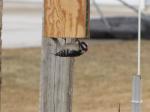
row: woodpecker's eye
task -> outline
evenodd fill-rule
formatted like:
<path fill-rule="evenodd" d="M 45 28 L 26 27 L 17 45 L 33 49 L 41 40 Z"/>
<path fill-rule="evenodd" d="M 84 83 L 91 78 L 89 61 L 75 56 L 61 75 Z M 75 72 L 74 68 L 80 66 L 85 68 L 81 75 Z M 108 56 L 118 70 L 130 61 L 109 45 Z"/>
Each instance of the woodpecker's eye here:
<path fill-rule="evenodd" d="M 84 51 L 87 51 L 88 49 L 88 45 L 84 42 L 80 42 L 81 49 Z"/>

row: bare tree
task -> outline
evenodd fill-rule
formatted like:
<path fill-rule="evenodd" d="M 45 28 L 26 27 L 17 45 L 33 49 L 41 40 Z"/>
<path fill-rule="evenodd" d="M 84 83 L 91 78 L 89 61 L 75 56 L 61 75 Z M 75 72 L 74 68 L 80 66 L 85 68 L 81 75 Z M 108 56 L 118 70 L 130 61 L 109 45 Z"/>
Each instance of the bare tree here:
<path fill-rule="evenodd" d="M 2 77 L 1 68 L 1 64 L 2 50 L 2 42 L 1 38 L 2 24 L 2 12 L 3 4 L 3 0 L 0 0 L 0 112 L 1 110 L 1 94 L 2 90 L 1 92 L 2 87 L 1 89 L 2 85 Z"/>

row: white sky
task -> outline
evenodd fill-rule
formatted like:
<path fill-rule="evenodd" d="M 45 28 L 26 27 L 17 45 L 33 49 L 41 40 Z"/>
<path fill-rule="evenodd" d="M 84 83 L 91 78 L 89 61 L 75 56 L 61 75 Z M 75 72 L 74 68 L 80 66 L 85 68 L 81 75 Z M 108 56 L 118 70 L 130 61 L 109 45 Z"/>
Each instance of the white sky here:
<path fill-rule="evenodd" d="M 120 3 L 116 0 L 96 0 L 96 2 L 100 3 L 104 3 L 105 5 L 105 3 L 110 4 L 116 4 Z M 45 0 L 3 0 L 6 1 L 18 1 L 31 2 L 29 1 L 36 2 L 41 2 Z M 130 4 L 134 4 L 138 3 L 138 0 L 123 0 L 129 3 Z M 144 0 L 148 3 L 150 3 L 150 0 Z M 93 0 L 89 0 L 91 1 Z"/>
<path fill-rule="evenodd" d="M 121 4 L 117 1 L 119 0 L 96 0 L 97 3 L 106 4 Z M 129 4 L 138 4 L 139 2 L 139 0 L 123 0 Z M 145 2 L 149 4 L 150 2 L 150 0 L 145 0 Z M 92 1 L 93 0 L 91 0 L 91 1 Z"/>

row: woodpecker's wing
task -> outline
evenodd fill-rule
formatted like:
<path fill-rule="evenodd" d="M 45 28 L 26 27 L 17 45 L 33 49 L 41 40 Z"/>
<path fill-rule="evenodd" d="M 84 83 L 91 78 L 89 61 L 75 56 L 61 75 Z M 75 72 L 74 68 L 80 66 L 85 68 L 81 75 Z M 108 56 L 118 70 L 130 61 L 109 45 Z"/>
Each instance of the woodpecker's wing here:
<path fill-rule="evenodd" d="M 62 46 L 61 46 L 60 50 L 66 50 L 67 49 L 77 51 L 80 49 L 78 44 L 76 43 L 68 43 L 66 44 Z"/>

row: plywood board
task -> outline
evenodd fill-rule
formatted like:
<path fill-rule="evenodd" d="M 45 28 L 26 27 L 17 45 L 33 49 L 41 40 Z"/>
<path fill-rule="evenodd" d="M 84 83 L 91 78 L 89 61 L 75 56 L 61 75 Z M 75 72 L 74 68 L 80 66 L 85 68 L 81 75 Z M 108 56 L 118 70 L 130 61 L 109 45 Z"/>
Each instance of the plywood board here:
<path fill-rule="evenodd" d="M 89 32 L 89 0 L 44 0 L 44 37 L 61 38 L 84 38 L 88 36 Z"/>

